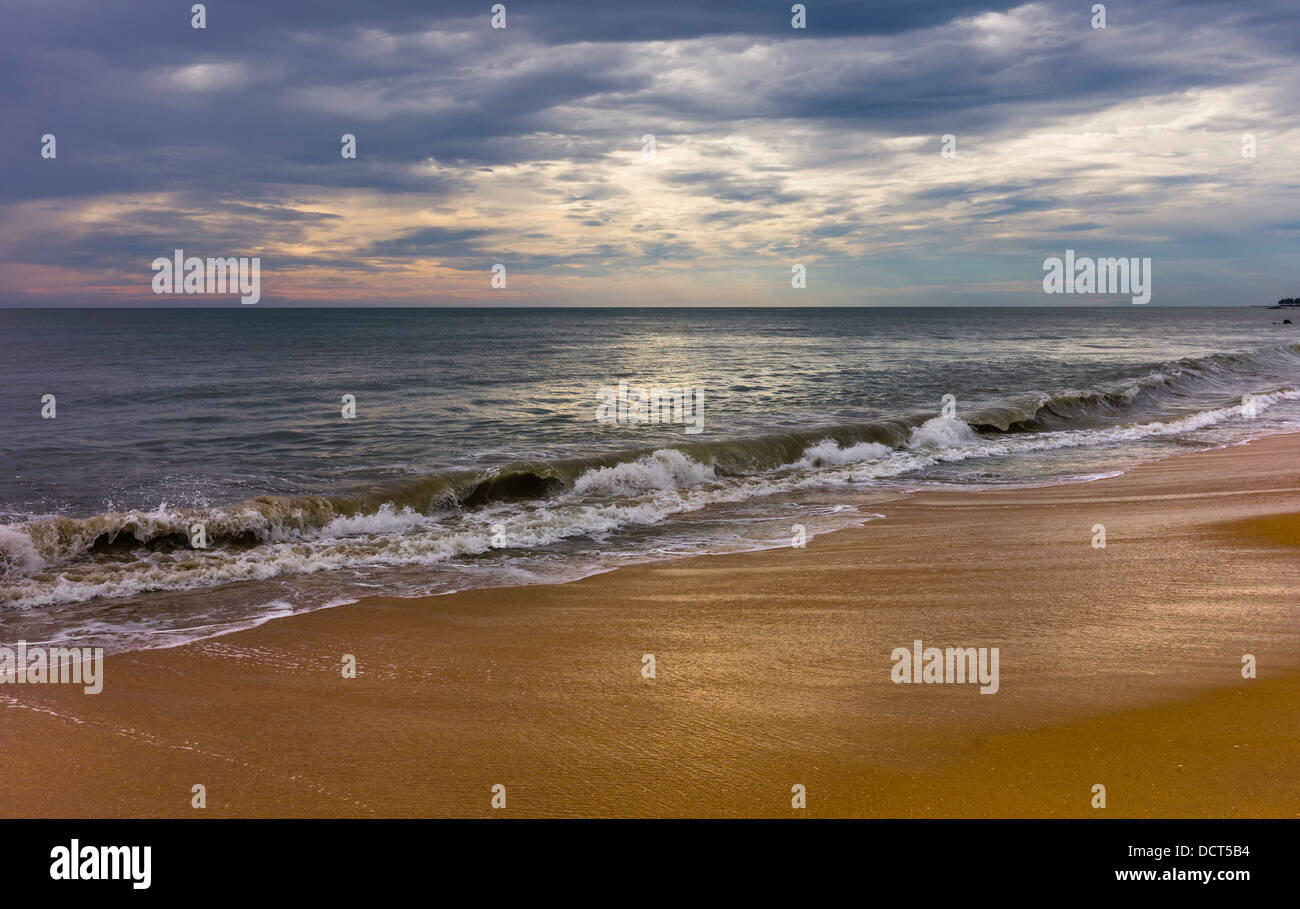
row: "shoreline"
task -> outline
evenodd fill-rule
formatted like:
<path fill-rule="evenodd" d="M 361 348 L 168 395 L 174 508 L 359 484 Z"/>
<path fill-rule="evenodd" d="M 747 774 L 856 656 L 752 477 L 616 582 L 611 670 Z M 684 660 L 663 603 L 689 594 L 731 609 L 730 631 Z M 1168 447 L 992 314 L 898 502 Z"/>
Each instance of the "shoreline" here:
<path fill-rule="evenodd" d="M 1300 787 L 1285 771 L 1300 761 L 1300 722 L 1289 714 L 1300 686 L 1295 517 L 1300 514 L 1299 433 L 1169 457 L 1103 479 L 1011 489 L 922 491 L 870 507 L 886 517 L 818 536 L 806 546 L 634 564 L 566 583 L 475 590 L 424 598 L 374 598 L 304 613 L 178 647 L 110 655 L 103 695 L 83 696 L 60 686 L 0 686 L 0 816 L 1012 816 L 1298 816 Z M 890 651 L 918 639 L 937 646 L 999 647 L 1000 691 L 984 696 L 973 686 L 891 684 Z M 791 784 L 807 786 L 808 809 L 790 810 Z M 1109 808 L 1092 809 L 1090 786 L 1108 785 Z M 1241 679 L 1243 653 L 1257 657 L 1259 679 Z M 507 808 L 492 810 L 490 788 L 507 785 Z M 339 666 L 349 652 L 357 660 L 357 678 L 343 679 Z M 194 784 L 206 786 L 207 808 L 190 807 Z M 656 679 L 641 677 L 645 653 L 656 655 Z M 1091 545 L 1096 523 L 1108 529 L 1105 549 Z"/>

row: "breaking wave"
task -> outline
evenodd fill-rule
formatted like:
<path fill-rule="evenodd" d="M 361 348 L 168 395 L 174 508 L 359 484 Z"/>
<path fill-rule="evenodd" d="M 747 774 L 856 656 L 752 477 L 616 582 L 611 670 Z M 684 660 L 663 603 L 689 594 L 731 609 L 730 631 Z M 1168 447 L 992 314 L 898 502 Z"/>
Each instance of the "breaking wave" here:
<path fill-rule="evenodd" d="M 31 607 L 129 595 L 151 590 L 198 589 L 234 582 L 354 567 L 424 565 L 486 554 L 505 539 L 511 549 L 544 547 L 556 541 L 660 523 L 670 516 L 781 493 L 916 475 L 937 464 L 1074 447 L 1101 446 L 1184 433 L 1242 417 L 1237 392 L 1262 375 L 1294 375 L 1300 344 L 1248 354 L 1223 354 L 1162 364 L 1142 375 L 1096 388 L 1046 393 L 1032 391 L 948 418 L 928 413 L 746 438 L 686 442 L 669 448 L 628 451 L 600 457 L 523 462 L 498 469 L 451 471 L 408 478 L 396 483 L 317 495 L 261 496 L 223 507 L 132 510 L 84 516 L 44 516 L 0 525 L 0 604 Z M 1257 413 L 1300 394 L 1292 385 L 1251 389 Z M 1192 392 L 1221 400 L 1221 406 L 1190 409 L 1186 397 Z M 200 524 L 207 548 L 190 545 Z"/>

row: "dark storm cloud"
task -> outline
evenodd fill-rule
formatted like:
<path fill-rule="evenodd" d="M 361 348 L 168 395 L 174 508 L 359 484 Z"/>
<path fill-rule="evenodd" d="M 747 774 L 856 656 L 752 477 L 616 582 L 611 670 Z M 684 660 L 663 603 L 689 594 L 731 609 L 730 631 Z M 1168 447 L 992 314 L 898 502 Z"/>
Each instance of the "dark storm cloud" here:
<path fill-rule="evenodd" d="M 393 239 L 373 244 L 364 254 L 374 257 L 397 258 L 409 258 L 415 256 L 436 255 L 442 258 L 459 258 L 478 255 L 479 246 L 473 241 L 493 233 L 484 229 L 467 229 L 459 230 L 435 227 L 421 229 Z"/>
<path fill-rule="evenodd" d="M 554 138 L 571 130 L 558 110 L 575 102 L 645 107 L 662 119 L 736 120 L 754 116 L 912 123 L 942 120 L 957 129 L 1008 99 L 1008 86 L 990 87 L 1003 68 L 973 64 L 961 48 L 939 47 L 924 72 L 884 71 L 863 65 L 840 73 L 828 84 L 798 80 L 758 97 L 734 96 L 719 104 L 648 88 L 645 75 L 627 72 L 625 55 L 580 43 L 758 35 L 804 41 L 812 55 L 817 38 L 896 35 L 1010 3 L 815 3 L 807 33 L 791 30 L 787 4 L 635 4 L 596 9 L 585 3 L 510 3 L 511 28 L 490 30 L 487 11 L 461 3 L 210 2 L 206 30 L 192 30 L 187 6 L 155 0 L 128 4 L 19 2 L 7 13 L 2 74 L 13 175 L 0 189 L 9 200 L 207 184 L 244 195 L 257 185 L 297 182 L 387 192 L 446 192 L 446 183 L 414 176 L 402 167 L 432 158 L 470 164 L 508 164 L 558 153 L 569 159 L 596 158 L 610 151 L 599 127 L 583 126 L 590 141 Z M 1100 66 L 1072 50 L 1067 58 L 1039 62 L 1010 89 L 1040 99 L 1096 95 L 1186 77 L 1156 66 Z M 353 118 L 303 101 L 374 88 L 380 107 Z M 403 36 L 441 26 L 465 31 L 465 40 L 434 48 L 399 42 Z M 35 138 L 48 131 L 62 138 L 61 170 L 56 172 L 28 153 Z M 347 129 L 360 132 L 364 155 L 346 168 L 336 167 L 338 136 Z M 398 37 L 395 50 L 366 52 L 368 29 Z M 517 49 L 527 66 L 482 66 L 489 49 L 505 57 Z M 573 44 L 573 53 L 543 56 L 541 50 Z M 445 106 L 420 105 L 420 100 L 448 100 Z M 186 89 L 185 78 L 212 86 Z M 471 80 L 455 74 L 479 66 Z"/>
<path fill-rule="evenodd" d="M 790 29 L 790 3 L 741 0 L 604 5 L 568 0 L 507 2 L 509 29 L 489 28 L 490 2 L 344 2 L 233 0 L 207 3 L 207 29 L 191 29 L 189 1 L 9 0 L 0 32 L 0 86 L 5 122 L 0 202 L 37 207 L 47 220 L 7 222 L 0 233 L 0 262 L 93 269 L 149 258 L 173 244 L 235 249 L 306 242 L 314 230 L 353 223 L 344 206 L 379 206 L 389 199 L 454 218 L 483 176 L 509 171 L 531 196 L 490 200 L 493 223 L 463 228 L 398 226 L 387 239 L 357 238 L 354 255 L 387 261 L 430 259 L 475 268 L 504 248 L 530 267 L 646 265 L 700 254 L 699 236 L 601 236 L 602 231 L 640 222 L 608 165 L 613 156 L 638 152 L 641 132 L 654 133 L 664 149 L 689 146 L 711 159 L 653 175 L 683 228 L 719 236 L 789 211 L 809 220 L 794 237 L 773 240 L 755 252 L 772 255 L 817 239 L 832 242 L 888 238 L 858 200 L 827 207 L 826 189 L 801 182 L 790 168 L 879 168 L 889 210 L 959 218 L 916 234 L 916 243 L 943 243 L 983 219 L 1039 219 L 1067 209 L 1065 224 L 1036 222 L 1038 231 L 1090 230 L 1144 207 L 1130 195 L 1057 186 L 1095 178 L 1119 166 L 1102 156 L 1048 179 L 931 184 L 888 183 L 888 174 L 938 153 L 938 135 L 954 132 L 967 155 L 1056 120 L 1099 113 L 1131 101 L 1250 85 L 1295 85 L 1295 70 L 1276 67 L 1300 48 L 1293 2 L 1108 4 L 1108 29 L 1089 29 L 1090 3 L 1060 0 L 1028 5 L 1003 2 L 807 2 L 808 29 Z M 1141 172 L 1131 182 L 1155 199 L 1242 188 L 1245 176 Z M 734 145 L 736 135 L 789 154 L 779 168 Z M 1220 112 L 1224 131 L 1256 128 L 1261 110 Z M 512 219 L 509 206 L 557 215 L 540 231 L 537 219 Z M 57 135 L 57 163 L 39 158 L 39 137 Z M 341 134 L 357 135 L 358 159 L 340 160 Z M 98 211 L 100 200 L 140 199 L 130 210 Z M 920 146 L 883 146 L 875 140 L 925 136 Z M 296 253 L 283 261 L 326 265 L 330 257 Z M 1172 162 L 1187 151 L 1155 148 L 1151 155 Z M 561 223 L 586 232 L 579 241 L 557 231 Z M 694 41 L 665 55 L 661 42 Z M 1295 110 L 1261 112 L 1287 123 Z"/>
<path fill-rule="evenodd" d="M 688 186 L 697 194 L 726 202 L 756 202 L 762 204 L 780 205 L 801 201 L 805 196 L 799 193 L 786 191 L 783 187 L 783 182 L 779 180 L 747 178 L 726 172 L 711 171 L 707 172 L 679 172 L 669 174 L 663 178 L 666 183 Z"/>

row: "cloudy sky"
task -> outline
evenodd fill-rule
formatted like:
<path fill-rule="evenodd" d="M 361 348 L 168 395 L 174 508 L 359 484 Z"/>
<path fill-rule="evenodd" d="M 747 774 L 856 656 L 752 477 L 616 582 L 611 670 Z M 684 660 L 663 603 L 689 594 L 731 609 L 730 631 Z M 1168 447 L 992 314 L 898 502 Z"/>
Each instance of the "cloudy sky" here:
<path fill-rule="evenodd" d="M 1106 29 L 1092 28 L 1092 2 L 978 3 L 961 0 L 807 1 L 807 29 L 791 28 L 791 2 L 506 0 L 506 29 L 491 28 L 491 2 L 291 0 L 211 0 L 204 29 L 191 28 L 190 0 L 0 0 L 0 165 L 0 305 L 150 305 L 198 300 L 152 294 L 150 261 L 182 247 L 188 255 L 262 257 L 262 305 L 837 305 L 1098 303 L 1042 294 L 1043 259 L 1074 248 L 1080 256 L 1151 256 L 1156 304 L 1257 304 L 1299 294 L 1300 26 L 1295 0 L 1106 3 Z M 791 264 L 807 266 L 807 289 L 790 288 Z M 506 265 L 507 288 L 491 288 L 491 267 Z M 341 157 L 343 133 L 356 135 L 356 159 Z M 56 158 L 42 158 L 42 135 L 55 135 Z M 943 135 L 955 135 L 955 157 L 941 155 Z M 1246 135 L 1254 136 L 1255 158 L 1242 155 Z"/>

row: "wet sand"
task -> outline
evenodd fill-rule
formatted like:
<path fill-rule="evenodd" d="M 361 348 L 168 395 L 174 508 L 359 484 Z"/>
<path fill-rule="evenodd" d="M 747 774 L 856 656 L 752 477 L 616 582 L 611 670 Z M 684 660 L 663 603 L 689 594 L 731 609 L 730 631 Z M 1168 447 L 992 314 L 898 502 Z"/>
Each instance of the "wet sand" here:
<path fill-rule="evenodd" d="M 1300 434 L 1140 466 L 1121 477 L 1039 489 L 929 492 L 863 507 L 886 517 L 788 549 L 633 566 L 565 585 L 475 591 L 423 600 L 373 599 L 186 646 L 108 658 L 103 693 L 91 697 L 70 686 L 0 686 L 0 816 L 649 816 L 1296 817 L 1300 807 Z M 895 684 L 890 654 L 918 639 L 927 646 L 999 648 L 999 689 L 987 696 L 972 684 Z M 790 808 L 795 784 L 807 787 L 807 809 Z M 491 808 L 493 785 L 506 786 L 506 809 Z M 190 807 L 195 784 L 206 787 L 206 809 Z M 1258 678 L 1242 678 L 1244 654 L 1255 657 Z M 1094 784 L 1106 786 L 1106 808 L 1092 808 Z M 345 653 L 356 656 L 357 678 L 341 674 Z M 655 679 L 643 678 L 643 655 L 655 655 Z M 1106 548 L 1094 546 L 1098 523 L 1106 528 Z"/>

